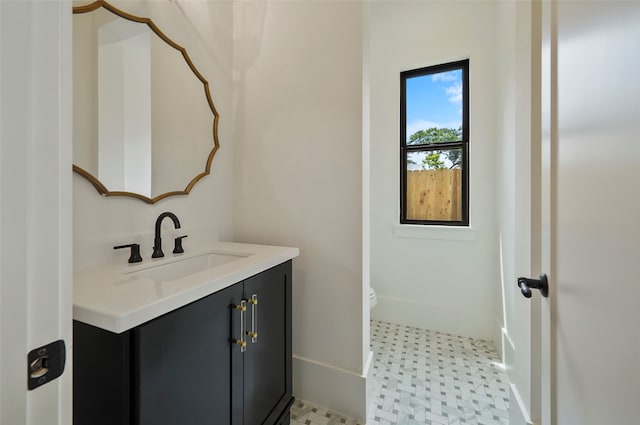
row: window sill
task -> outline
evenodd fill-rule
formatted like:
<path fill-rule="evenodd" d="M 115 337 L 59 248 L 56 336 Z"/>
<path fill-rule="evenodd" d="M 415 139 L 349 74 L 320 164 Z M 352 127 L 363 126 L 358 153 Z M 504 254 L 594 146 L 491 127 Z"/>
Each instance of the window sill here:
<path fill-rule="evenodd" d="M 443 240 L 472 241 L 476 239 L 476 231 L 470 226 L 438 226 L 418 225 L 396 224 L 393 229 L 395 237 L 402 238 L 413 238 L 422 239 Z"/>

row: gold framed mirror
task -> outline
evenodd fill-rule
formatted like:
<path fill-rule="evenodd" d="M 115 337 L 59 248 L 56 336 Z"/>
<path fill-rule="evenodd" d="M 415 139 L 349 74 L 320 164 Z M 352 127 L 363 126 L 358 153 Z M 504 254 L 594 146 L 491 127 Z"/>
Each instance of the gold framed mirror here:
<path fill-rule="evenodd" d="M 103 0 L 99 0 L 86 5 L 73 7 L 74 21 L 73 41 L 74 99 L 73 170 L 87 179 L 103 196 L 126 196 L 136 198 L 151 204 L 170 196 L 188 194 L 196 183 L 210 172 L 213 158 L 219 147 L 218 134 L 219 117 L 210 94 L 209 84 L 193 63 L 186 50 L 163 33 L 150 18 L 136 16 L 123 11 Z"/>

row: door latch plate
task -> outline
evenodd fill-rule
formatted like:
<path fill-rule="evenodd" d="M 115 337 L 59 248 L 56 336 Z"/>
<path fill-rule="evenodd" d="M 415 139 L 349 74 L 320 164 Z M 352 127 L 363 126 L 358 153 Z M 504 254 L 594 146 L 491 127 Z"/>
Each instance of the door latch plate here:
<path fill-rule="evenodd" d="M 59 340 L 47 345 L 34 349 L 28 353 L 27 366 L 28 390 L 32 390 L 61 376 L 64 370 L 66 358 L 66 350 L 64 340 Z"/>

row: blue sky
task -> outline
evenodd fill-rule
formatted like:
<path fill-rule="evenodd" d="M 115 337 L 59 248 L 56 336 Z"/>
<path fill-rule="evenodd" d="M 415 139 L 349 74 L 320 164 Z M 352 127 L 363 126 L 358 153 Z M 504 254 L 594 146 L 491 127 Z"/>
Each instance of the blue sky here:
<path fill-rule="evenodd" d="M 462 122 L 462 70 L 457 70 L 406 79 L 407 127 L 407 139 L 416 131 L 433 127 L 458 128 Z"/>

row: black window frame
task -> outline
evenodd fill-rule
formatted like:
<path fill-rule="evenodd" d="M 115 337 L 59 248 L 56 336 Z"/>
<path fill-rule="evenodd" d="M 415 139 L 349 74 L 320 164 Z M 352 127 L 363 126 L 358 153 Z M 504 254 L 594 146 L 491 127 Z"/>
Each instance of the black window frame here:
<path fill-rule="evenodd" d="M 469 227 L 469 88 L 469 58 L 458 61 L 400 72 L 400 174 L 400 224 L 436 225 Z M 455 70 L 461 70 L 463 87 L 462 100 L 462 140 L 454 142 L 434 143 L 415 145 L 408 145 L 406 131 L 407 127 L 406 106 L 406 81 L 411 78 L 436 74 Z M 434 150 L 452 149 L 459 147 L 462 151 L 462 197 L 461 201 L 462 207 L 461 221 L 434 220 L 423 220 L 407 219 L 407 153 Z"/>

